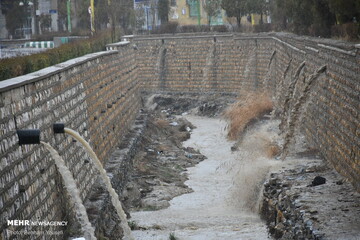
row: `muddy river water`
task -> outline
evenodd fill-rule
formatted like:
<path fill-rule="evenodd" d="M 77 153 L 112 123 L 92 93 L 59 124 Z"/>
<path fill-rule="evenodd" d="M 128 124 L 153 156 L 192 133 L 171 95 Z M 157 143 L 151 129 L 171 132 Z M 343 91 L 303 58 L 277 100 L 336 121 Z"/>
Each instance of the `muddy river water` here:
<path fill-rule="evenodd" d="M 178 239 L 195 240 L 212 240 L 223 239 L 230 240 L 269 239 L 266 227 L 254 210 L 250 211 L 245 202 L 256 207 L 257 200 L 252 189 L 253 179 L 261 180 L 266 171 L 246 171 L 250 169 L 257 169 L 254 161 L 248 161 L 249 158 L 258 158 L 257 153 L 261 150 L 253 145 L 259 144 L 259 138 L 254 138 L 252 143 L 250 138 L 247 144 L 255 150 L 249 153 L 247 161 L 243 161 L 244 157 L 238 152 L 232 152 L 231 147 L 234 143 L 226 139 L 226 122 L 222 119 L 193 116 L 186 116 L 186 118 L 197 127 L 191 132 L 191 138 L 184 143 L 184 147 L 192 147 L 200 151 L 207 159 L 187 170 L 189 179 L 186 183 L 194 192 L 182 195 L 172 199 L 168 208 L 157 211 L 143 211 L 131 213 L 132 219 L 139 226 L 148 229 L 133 231 L 135 237 L 142 240 L 153 239 L 169 239 L 170 234 Z M 247 177 L 239 177 L 243 172 Z"/>

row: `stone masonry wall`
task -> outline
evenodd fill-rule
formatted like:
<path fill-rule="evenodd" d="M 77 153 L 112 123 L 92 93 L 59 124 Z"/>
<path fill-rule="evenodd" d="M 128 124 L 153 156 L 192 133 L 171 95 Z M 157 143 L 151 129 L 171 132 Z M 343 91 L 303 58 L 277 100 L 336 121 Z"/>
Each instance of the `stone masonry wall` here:
<path fill-rule="evenodd" d="M 282 120 L 281 127 L 284 133 L 285 141 L 285 153 L 294 141 L 295 134 L 299 131 L 304 133 L 310 146 L 319 150 L 328 161 L 360 191 L 360 136 L 359 123 L 360 65 L 360 46 L 345 42 L 304 37 L 281 33 L 248 35 L 238 34 L 169 35 L 160 35 L 152 37 L 137 37 L 134 42 L 138 48 L 138 57 L 139 77 L 146 91 L 186 92 L 197 93 L 209 92 L 244 93 L 250 91 L 267 91 L 272 95 L 275 102 L 277 112 Z"/>
<path fill-rule="evenodd" d="M 41 145 L 27 145 L 19 146 L 15 129 L 32 129 L 37 128 L 41 130 L 41 140 L 49 143 L 56 148 L 65 161 L 74 176 L 83 199 L 87 197 L 90 190 L 97 178 L 87 159 L 89 158 L 84 149 L 67 135 L 53 135 L 52 124 L 56 122 L 62 122 L 68 127 L 77 131 L 88 140 L 103 163 L 119 143 L 122 136 L 136 116 L 140 106 L 139 85 L 136 75 L 136 67 L 134 51 L 128 44 L 120 47 L 118 51 L 101 52 L 74 59 L 31 74 L 0 82 L 0 120 L 1 130 L 0 153 L 1 157 L 0 180 L 0 230 L 2 239 L 18 239 L 11 231 L 24 230 L 24 226 L 14 227 L 9 227 L 6 220 L 10 219 L 28 220 L 71 221 L 74 211 L 67 201 L 66 192 L 62 186 L 62 181 L 58 174 L 52 158 Z M 62 227 L 33 227 L 26 229 L 40 231 L 46 230 L 57 231 L 64 231 L 69 229 Z M 70 231 L 60 235 L 48 235 L 49 239 L 58 239 L 72 234 Z M 22 235 L 22 240 L 33 236 Z"/>
<path fill-rule="evenodd" d="M 243 89 L 254 89 L 262 85 L 262 80 L 268 70 L 268 65 L 272 52 L 271 42 L 264 38 L 260 38 L 257 36 L 235 36 L 229 34 L 225 35 L 206 35 L 194 36 L 190 35 L 178 36 L 159 36 L 151 38 L 145 37 L 139 37 L 134 40 L 138 49 L 138 56 L 139 78 L 146 90 L 158 90 L 174 92 L 178 91 L 183 92 L 197 92 L 201 93 L 210 92 L 224 92 L 228 93 L 233 92 L 238 93 Z"/>
<path fill-rule="evenodd" d="M 69 204 L 59 176 L 50 156 L 41 145 L 19 146 L 15 129 L 40 128 L 42 139 L 55 147 L 66 161 L 76 180 L 83 199 L 96 199 L 88 195 L 96 179 L 94 171 L 88 163 L 88 156 L 80 145 L 64 135 L 53 136 L 52 123 L 63 122 L 68 127 L 77 131 L 88 140 L 101 160 L 106 162 L 135 118 L 141 106 L 140 91 L 161 92 L 176 92 L 197 94 L 208 93 L 237 93 L 241 95 L 249 91 L 267 91 L 274 97 L 276 112 L 282 119 L 281 128 L 284 132 L 285 150 L 289 149 L 297 132 L 302 131 L 310 145 L 319 150 L 328 161 L 360 191 L 360 158 L 359 100 L 360 84 L 359 80 L 360 52 L 359 45 L 334 41 L 300 37 L 287 34 L 274 33 L 270 34 L 193 34 L 135 37 L 133 41 L 109 46 L 109 51 L 87 55 L 31 74 L 0 82 L 0 231 L 3 239 L 15 239 L 8 230 L 6 219 L 71 220 L 74 211 Z M 10 228 L 20 231 L 23 226 Z M 48 227 L 44 229 L 56 230 L 60 228 Z M 52 236 L 48 239 L 59 239 L 59 236 Z"/>

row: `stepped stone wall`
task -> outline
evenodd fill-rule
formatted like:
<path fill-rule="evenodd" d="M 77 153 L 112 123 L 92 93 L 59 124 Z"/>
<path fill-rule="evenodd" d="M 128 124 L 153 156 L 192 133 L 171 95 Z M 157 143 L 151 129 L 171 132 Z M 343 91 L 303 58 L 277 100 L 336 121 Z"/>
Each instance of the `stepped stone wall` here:
<path fill-rule="evenodd" d="M 97 176 L 88 162 L 88 156 L 81 146 L 65 135 L 53 136 L 52 123 L 63 122 L 68 127 L 77 131 L 88 140 L 101 160 L 105 163 L 120 143 L 141 107 L 141 91 L 154 92 L 168 92 L 200 94 L 209 93 L 234 93 L 242 95 L 250 91 L 267 91 L 274 98 L 277 113 L 282 119 L 281 128 L 284 132 L 286 151 L 290 148 L 297 131 L 303 132 L 310 146 L 319 150 L 329 162 L 360 191 L 360 131 L 359 127 L 360 59 L 360 45 L 334 41 L 300 37 L 288 34 L 274 33 L 269 34 L 202 34 L 164 35 L 135 37 L 129 42 L 109 45 L 109 51 L 87 55 L 31 74 L 0 82 L 0 231 L 3 239 L 17 239 L 9 230 L 22 230 L 23 226 L 7 226 L 7 220 L 18 219 L 64 220 L 73 218 L 61 180 L 50 156 L 41 145 L 19 146 L 15 129 L 40 128 L 41 139 L 52 144 L 66 161 L 76 180 L 83 199 L 87 201 L 96 200 L 91 194 Z M 106 227 L 102 219 L 92 221 Z M 60 229 L 55 227 L 48 227 L 44 229 Z M 72 232 L 64 232 L 70 236 Z"/>
<path fill-rule="evenodd" d="M 62 122 L 67 127 L 78 131 L 93 147 L 100 160 L 104 162 L 119 143 L 122 137 L 134 120 L 140 107 L 139 84 L 137 78 L 134 50 L 129 44 L 122 46 L 117 50 L 96 53 L 65 62 L 43 70 L 24 76 L 0 82 L 0 120 L 1 130 L 0 153 L 1 158 L 0 179 L 0 230 L 3 239 L 20 239 L 14 232 L 24 230 L 24 226 L 8 226 L 7 219 L 31 220 L 72 221 L 75 209 L 69 205 L 65 190 L 62 186 L 62 181 L 58 174 L 52 158 L 41 145 L 25 145 L 19 146 L 15 129 L 32 129 L 37 128 L 41 130 L 41 140 L 49 143 L 57 149 L 73 173 L 81 194 L 82 199 L 91 198 L 88 194 L 97 178 L 88 160 L 89 157 L 80 145 L 67 135 L 53 135 L 52 124 L 56 122 Z M 73 235 L 66 227 L 30 227 L 26 230 L 64 232 L 59 235 L 48 235 L 49 238 L 61 239 L 65 235 Z M 22 239 L 34 237 L 21 234 Z"/>
<path fill-rule="evenodd" d="M 241 95 L 250 91 L 266 91 L 273 97 L 278 113 L 282 120 L 281 127 L 284 133 L 286 152 L 293 142 L 295 134 L 299 131 L 303 132 L 310 146 L 319 150 L 328 161 L 360 191 L 360 123 L 359 119 L 360 107 L 360 45 L 331 40 L 302 37 L 281 33 L 248 35 L 239 34 L 205 35 L 168 35 L 149 37 L 139 37 L 134 40 L 138 48 L 138 55 L 139 78 L 145 90 L 150 91 L 167 91 L 199 93 L 214 92 L 237 93 Z"/>

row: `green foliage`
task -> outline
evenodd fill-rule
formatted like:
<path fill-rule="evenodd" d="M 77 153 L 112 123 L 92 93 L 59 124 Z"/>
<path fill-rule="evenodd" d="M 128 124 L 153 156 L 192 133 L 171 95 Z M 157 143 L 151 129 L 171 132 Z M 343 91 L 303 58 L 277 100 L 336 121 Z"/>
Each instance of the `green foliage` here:
<path fill-rule="evenodd" d="M 211 30 L 210 26 L 208 25 L 183 25 L 185 26 L 181 26 L 180 32 L 186 33 L 197 32 L 210 32 Z"/>
<path fill-rule="evenodd" d="M 360 14 L 359 9 L 359 0 L 328 0 L 331 12 L 335 14 L 338 23 L 341 24 L 347 23 L 353 21 L 354 17 L 358 19 L 356 20 L 359 21 Z"/>
<path fill-rule="evenodd" d="M 226 25 L 215 25 L 213 26 L 212 27 L 212 31 L 215 32 L 228 32 L 229 30 Z"/>
<path fill-rule="evenodd" d="M 175 235 L 175 233 L 170 233 L 169 236 L 169 240 L 177 240 L 178 239 Z"/>
<path fill-rule="evenodd" d="M 10 34 L 13 36 L 19 35 L 21 33 L 16 33 L 15 29 L 19 29 L 25 27 L 29 28 L 29 23 L 30 25 L 29 19 L 26 18 L 27 14 L 27 8 L 24 6 L 21 7 L 17 1 L 17 5 L 15 2 L 6 12 L 7 14 L 5 15 L 6 21 L 6 27 Z"/>
<path fill-rule="evenodd" d="M 210 25 L 212 17 L 215 17 L 220 13 L 221 9 L 221 1 L 219 0 L 206 0 L 205 2 L 204 9 L 207 13 L 208 17 L 208 21 L 209 25 Z"/>
<path fill-rule="evenodd" d="M 349 34 L 346 38 L 358 38 L 359 34 L 360 8 L 360 0 L 300 0 L 302 1 L 294 0 L 272 0 L 270 6 L 270 10 L 273 23 L 275 30 L 289 30 L 295 33 L 315 36 L 330 37 L 332 29 L 334 33 L 342 35 L 344 33 Z M 344 25 L 343 29 L 338 26 L 333 26 L 337 24 Z"/>
<path fill-rule="evenodd" d="M 238 27 L 240 27 L 240 25 L 241 17 L 246 15 L 255 13 L 261 15 L 261 24 L 263 21 L 263 14 L 265 14 L 268 9 L 268 5 L 266 1 L 267 0 L 234 0 L 236 1 L 230 0 L 223 0 L 221 4 L 221 6 L 226 12 L 229 17 L 235 17 L 237 20 Z"/>
<path fill-rule="evenodd" d="M 5 59 L 0 59 L 0 81 L 3 80 L 19 76 L 39 70 L 43 68 L 57 64 L 73 58 L 75 58 L 92 52 L 96 52 L 105 50 L 105 45 L 112 42 L 112 37 L 110 31 L 105 31 L 98 34 L 92 38 L 74 42 L 62 45 L 58 48 L 50 49 L 44 52 L 27 56 L 18 57 Z M 120 36 L 116 39 L 118 40 Z"/>
<path fill-rule="evenodd" d="M 169 4 L 169 0 L 159 0 L 158 3 L 158 11 L 159 17 L 161 21 L 161 24 L 167 23 L 168 21 L 168 17 L 170 9 Z"/>
<path fill-rule="evenodd" d="M 139 227 L 135 221 L 128 221 L 128 224 L 131 230 L 138 230 L 139 228 Z"/>
<path fill-rule="evenodd" d="M 151 33 L 154 34 L 173 33 L 171 34 L 173 34 L 177 32 L 179 26 L 177 22 L 168 22 L 168 23 L 160 25 L 161 26 L 157 28 L 152 30 Z"/>
<path fill-rule="evenodd" d="M 237 21 L 238 26 L 240 26 L 241 21 L 241 17 L 245 15 L 247 13 L 246 4 L 246 0 L 222 0 L 221 5 L 221 7 L 225 10 L 228 17 L 234 17 L 238 20 Z"/>

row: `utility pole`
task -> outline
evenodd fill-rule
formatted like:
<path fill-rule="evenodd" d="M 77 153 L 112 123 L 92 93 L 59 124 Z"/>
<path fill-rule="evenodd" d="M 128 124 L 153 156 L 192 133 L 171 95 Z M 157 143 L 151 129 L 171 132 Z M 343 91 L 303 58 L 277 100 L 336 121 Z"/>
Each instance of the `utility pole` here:
<path fill-rule="evenodd" d="M 201 19 L 200 6 L 200 0 L 197 0 L 197 6 L 198 18 L 197 16 L 198 20 L 198 24 L 200 27 L 201 23 Z"/>
<path fill-rule="evenodd" d="M 70 34 L 72 31 L 71 16 L 71 0 L 67 0 L 67 14 L 68 26 L 68 30 Z"/>
<path fill-rule="evenodd" d="M 90 11 L 91 25 L 91 34 L 93 35 L 95 31 L 95 13 L 94 15 L 95 9 L 94 4 L 94 0 L 90 0 L 90 9 L 89 13 Z"/>

